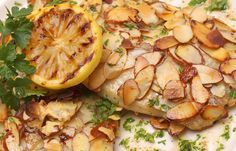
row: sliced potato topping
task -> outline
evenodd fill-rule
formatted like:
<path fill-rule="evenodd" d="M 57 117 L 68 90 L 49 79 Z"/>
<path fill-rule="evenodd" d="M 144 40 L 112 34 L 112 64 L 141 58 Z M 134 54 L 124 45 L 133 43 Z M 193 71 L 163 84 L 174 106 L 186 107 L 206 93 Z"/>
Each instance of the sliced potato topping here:
<path fill-rule="evenodd" d="M 210 95 L 208 91 L 202 84 L 201 80 L 199 76 L 197 76 L 193 78 L 191 84 L 191 94 L 194 100 L 199 103 L 206 103 L 210 97 Z"/>
<path fill-rule="evenodd" d="M 179 45 L 176 50 L 176 52 L 175 52 L 177 56 L 181 59 L 183 59 L 186 63 L 195 64 L 200 64 L 204 63 L 204 60 L 201 53 L 200 52 L 197 48 L 191 45 Z"/>
<path fill-rule="evenodd" d="M 198 103 L 191 101 L 187 101 L 182 103 L 181 103 L 167 111 L 167 118 L 171 120 L 185 120 L 193 117 L 198 114 L 200 110 L 202 107 L 202 105 Z"/>
<path fill-rule="evenodd" d="M 167 83 L 163 92 L 163 97 L 169 100 L 174 100 L 184 98 L 185 94 L 185 89 L 181 81 L 177 80 L 172 80 Z"/>
<path fill-rule="evenodd" d="M 125 7 L 117 7 L 113 9 L 108 12 L 106 16 L 106 20 L 107 22 L 118 23 L 128 21 L 135 21 L 136 19 L 137 11 L 131 8 Z"/>
<path fill-rule="evenodd" d="M 138 97 L 140 95 L 140 91 L 138 85 L 136 81 L 132 79 L 131 79 L 129 80 L 128 80 L 124 83 L 123 88 L 123 97 L 124 103 L 125 105 L 129 105 L 133 103 Z"/>

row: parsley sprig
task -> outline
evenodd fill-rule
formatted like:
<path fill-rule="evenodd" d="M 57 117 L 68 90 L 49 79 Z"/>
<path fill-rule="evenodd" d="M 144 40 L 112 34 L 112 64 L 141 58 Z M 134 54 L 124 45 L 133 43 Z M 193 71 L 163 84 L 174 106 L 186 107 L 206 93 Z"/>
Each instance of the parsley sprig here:
<path fill-rule="evenodd" d="M 44 94 L 44 91 L 31 89 L 32 81 L 27 77 L 35 72 L 35 68 L 25 59 L 25 55 L 21 53 L 21 50 L 26 48 L 29 42 L 30 36 L 31 38 L 31 33 L 33 26 L 32 22 L 25 16 L 29 15 L 32 11 L 32 7 L 24 8 L 21 9 L 15 6 L 10 9 L 12 10 L 6 9 L 8 10 L 6 21 L 4 22 L 0 20 L 1 45 L 0 48 L 0 97 L 1 101 L 11 108 L 16 109 L 19 107 L 20 100 L 26 100 L 33 96 L 40 96 Z"/>

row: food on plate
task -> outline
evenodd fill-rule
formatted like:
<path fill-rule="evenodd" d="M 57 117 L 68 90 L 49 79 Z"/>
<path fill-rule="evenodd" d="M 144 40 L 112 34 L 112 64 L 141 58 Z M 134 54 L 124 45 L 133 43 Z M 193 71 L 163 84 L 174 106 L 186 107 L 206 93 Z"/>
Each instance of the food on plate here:
<path fill-rule="evenodd" d="M 92 94 L 91 94 L 89 98 L 84 96 L 78 96 L 78 90 L 75 91 L 67 92 L 63 94 L 56 94 L 49 96 L 38 102 L 35 101 L 21 105 L 20 109 L 14 114 L 9 115 L 1 124 L 4 124 L 4 135 L 1 141 L 1 150 L 7 150 L 11 151 L 16 150 L 55 150 L 59 151 L 66 150 L 82 150 L 86 151 L 93 150 L 102 150 L 106 148 L 111 151 L 113 147 L 113 142 L 116 136 L 116 132 L 118 128 L 119 119 L 109 118 L 113 115 L 118 115 L 118 107 L 112 106 L 115 110 L 112 112 L 108 112 L 110 108 L 106 110 L 99 108 L 109 107 L 103 104 L 97 104 L 104 102 L 100 98 Z M 106 116 L 102 117 L 96 117 L 101 121 L 95 121 L 96 114 L 102 111 Z M 111 104 L 108 100 L 104 101 Z M 83 93 L 88 93 L 87 91 L 83 91 Z M 64 98 L 60 98 L 61 95 Z"/>
<path fill-rule="evenodd" d="M 204 5 L 190 6 L 181 9 L 158 1 L 89 0 L 76 2 L 72 1 L 49 1 L 35 0 L 28 2 L 33 5 L 34 12 L 31 7 L 20 9 L 14 6 L 8 13 L 8 17 L 5 23 L 0 22 L 1 42 L 0 63 L 0 98 L 2 102 L 0 106 L 0 122 L 4 127 L 4 133 L 0 146 L 5 150 L 88 150 L 92 151 L 113 150 L 113 143 L 116 139 L 119 126 L 120 110 L 124 109 L 152 116 L 150 123 L 154 128 L 161 131 L 152 135 L 140 128 L 135 136 L 137 140 L 147 135 L 151 137 L 145 140 L 149 142 L 154 142 L 154 135 L 162 137 L 162 130 L 166 130 L 171 136 L 179 136 L 185 129 L 196 130 L 202 130 L 208 128 L 218 121 L 228 116 L 228 110 L 236 104 L 236 58 L 235 31 L 220 20 L 208 16 Z M 78 84 L 83 85 L 101 97 L 99 98 L 93 94 L 88 97 L 82 88 L 78 88 Z M 125 123 L 126 129 L 131 130 L 132 118 Z M 213 10 L 219 8 L 207 8 Z M 18 109 L 14 112 L 10 109 Z"/>

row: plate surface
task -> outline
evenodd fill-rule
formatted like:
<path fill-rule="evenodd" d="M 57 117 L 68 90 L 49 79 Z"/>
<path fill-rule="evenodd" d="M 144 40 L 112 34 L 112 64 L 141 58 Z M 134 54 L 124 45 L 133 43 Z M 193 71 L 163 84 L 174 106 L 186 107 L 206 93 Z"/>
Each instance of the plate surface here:
<path fill-rule="evenodd" d="M 152 151 L 156 149 L 163 151 L 178 151 L 178 144 L 179 140 L 170 136 L 167 132 L 164 132 L 164 137 L 155 139 L 155 143 L 148 143 L 142 140 L 136 141 L 134 138 L 135 133 L 135 129 L 143 129 L 150 133 L 155 131 L 150 124 L 145 125 L 141 126 L 137 126 L 139 122 L 144 123 L 150 118 L 142 115 L 138 116 L 132 113 L 129 113 L 122 118 L 121 123 L 119 136 L 115 143 L 115 151 L 119 151 L 135 149 L 135 147 L 137 151 Z M 199 132 L 191 132 L 189 131 L 182 135 L 180 139 L 185 139 L 192 140 L 196 139 L 198 133 L 201 137 L 200 141 L 204 142 L 204 143 L 209 151 L 216 151 L 218 147 L 219 149 L 221 142 L 224 146 L 224 151 L 236 151 L 235 143 L 236 139 L 236 108 L 231 110 L 227 119 L 221 121 L 212 127 L 206 130 Z M 223 20 L 232 27 L 236 29 L 236 21 L 230 20 L 226 17 L 229 13 L 234 16 L 236 20 L 236 0 L 231 0 L 230 2 L 231 6 L 230 10 L 223 12 L 215 12 L 210 15 L 212 15 Z M 0 19 L 4 19 L 6 15 L 6 7 L 10 8 L 10 7 L 14 5 L 16 1 L 14 0 L 0 0 Z M 134 118 L 136 120 L 130 125 L 132 126 L 131 133 L 123 129 L 123 124 L 128 117 Z M 173 5 L 178 6 L 186 6 L 189 0 L 161 0 Z M 129 139 L 128 149 L 126 149 L 121 145 L 118 144 L 124 139 Z M 230 138 L 227 140 L 221 135 L 224 134 L 226 126 L 229 125 L 229 134 Z M 18 0 L 23 6 L 27 4 L 26 0 Z"/>

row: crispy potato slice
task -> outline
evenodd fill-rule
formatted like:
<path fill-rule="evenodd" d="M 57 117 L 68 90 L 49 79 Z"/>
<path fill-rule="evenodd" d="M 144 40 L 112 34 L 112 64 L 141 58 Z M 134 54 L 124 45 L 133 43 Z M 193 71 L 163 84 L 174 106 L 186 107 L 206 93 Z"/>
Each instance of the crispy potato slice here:
<path fill-rule="evenodd" d="M 146 59 L 149 63 L 153 65 L 157 65 L 162 59 L 164 56 L 165 55 L 161 52 L 159 52 L 155 51 L 155 52 L 146 53 L 141 56 L 145 58 L 146 58 Z"/>
<path fill-rule="evenodd" d="M 44 148 L 48 151 L 62 151 L 62 145 L 59 140 L 55 139 L 50 139 L 52 140 L 45 141 Z"/>
<path fill-rule="evenodd" d="M 225 74 L 232 74 L 233 71 L 236 71 L 236 59 L 231 59 L 224 61 L 220 66 L 220 71 Z"/>
<path fill-rule="evenodd" d="M 203 45 L 200 45 L 201 50 L 202 50 L 211 57 L 219 61 L 223 61 L 229 58 L 229 54 L 227 50 L 221 47 L 217 49 L 212 49 L 207 47 Z"/>
<path fill-rule="evenodd" d="M 149 65 L 149 63 L 146 58 L 142 57 L 144 56 L 141 56 L 137 57 L 135 61 L 134 72 L 135 75 L 141 70 L 147 66 Z"/>
<path fill-rule="evenodd" d="M 88 82 L 88 88 L 92 90 L 94 90 L 100 87 L 106 80 L 106 78 L 104 74 L 104 64 L 100 64 L 90 76 L 89 75 Z"/>
<path fill-rule="evenodd" d="M 206 105 L 208 106 L 204 107 L 202 112 L 201 113 L 202 118 L 208 120 L 218 120 L 223 117 L 227 114 L 227 110 L 222 106 Z"/>
<path fill-rule="evenodd" d="M 107 64 L 113 66 L 117 64 L 121 58 L 121 55 L 119 53 L 115 52 L 114 52 L 108 57 L 107 62 Z"/>
<path fill-rule="evenodd" d="M 196 102 L 191 101 L 187 101 L 179 104 L 167 111 L 167 115 L 166 115 L 168 119 L 173 120 L 181 121 L 184 120 L 191 118 L 198 114 L 200 110 L 202 107 L 202 105 Z"/>
<path fill-rule="evenodd" d="M 63 122 L 69 121 L 73 115 L 77 112 L 80 107 L 82 103 L 81 101 L 78 105 L 77 101 L 75 104 L 73 101 L 62 101 L 58 102 L 56 101 L 51 101 L 53 102 L 49 102 L 46 107 L 46 111 L 47 115 L 53 118 Z"/>
<path fill-rule="evenodd" d="M 124 83 L 123 88 L 123 100 L 125 105 L 129 105 L 133 103 L 136 99 L 139 96 L 140 92 L 138 85 L 136 81 L 132 79 L 128 80 Z"/>
<path fill-rule="evenodd" d="M 143 3 L 137 6 L 138 14 L 138 15 L 142 20 L 145 24 L 156 24 L 158 21 L 158 19 L 156 15 L 155 14 L 155 10 L 149 5 L 145 3 Z"/>
<path fill-rule="evenodd" d="M 72 146 L 74 151 L 81 151 L 79 150 L 84 151 L 89 151 L 90 147 L 89 139 L 88 136 L 83 133 L 79 133 L 75 135 L 72 142 Z"/>
<path fill-rule="evenodd" d="M 232 31 L 220 30 L 219 31 L 224 38 L 233 43 L 236 43 L 236 33 Z"/>
<path fill-rule="evenodd" d="M 193 37 L 193 33 L 191 27 L 192 26 L 186 25 L 178 25 L 180 26 L 176 26 L 173 30 L 173 34 L 176 39 L 181 43 L 186 43 L 190 41 Z"/>
<path fill-rule="evenodd" d="M 213 30 L 209 33 L 208 33 L 207 37 L 211 42 L 219 45 L 220 46 L 224 46 L 225 42 L 226 42 L 224 38 L 220 32 L 216 29 L 214 30 Z"/>
<path fill-rule="evenodd" d="M 169 124 L 170 124 L 166 119 L 162 118 L 151 118 L 150 123 L 154 128 L 158 129 L 165 130 L 169 128 Z"/>
<path fill-rule="evenodd" d="M 178 80 L 180 79 L 179 76 L 178 72 L 172 62 L 168 60 L 165 60 L 163 63 L 156 68 L 156 78 L 159 85 L 162 89 L 164 89 L 167 83 L 172 80 Z"/>
<path fill-rule="evenodd" d="M 192 66 L 196 68 L 202 83 L 203 84 L 212 84 L 217 83 L 223 80 L 223 78 L 220 72 L 215 69 L 212 68 L 204 65 L 194 65 Z"/>
<path fill-rule="evenodd" d="M 42 127 L 41 132 L 47 136 L 48 136 L 58 133 L 63 127 L 63 123 L 58 121 L 46 121 L 46 122 L 45 126 Z"/>
<path fill-rule="evenodd" d="M 164 50 L 172 47 L 177 45 L 179 42 L 173 37 L 175 36 L 169 36 L 161 38 L 156 41 L 154 46 L 154 50 L 160 50 L 158 49 L 163 50 Z"/>
<path fill-rule="evenodd" d="M 136 75 L 135 80 L 136 81 L 140 91 L 138 98 L 138 99 L 142 99 L 147 93 L 151 87 L 154 77 L 154 73 L 155 67 L 152 65 L 150 65 L 144 68 Z"/>
<path fill-rule="evenodd" d="M 217 85 L 213 85 L 210 90 L 213 95 L 219 97 L 224 97 L 226 93 L 226 88 L 224 84 L 220 83 Z"/>
<path fill-rule="evenodd" d="M 169 48 L 168 54 L 172 57 L 170 58 L 174 58 L 172 59 L 179 64 L 185 64 L 185 62 L 176 55 L 175 50 L 176 52 L 176 47 L 171 47 L 173 48 Z"/>
<path fill-rule="evenodd" d="M 180 76 L 181 81 L 184 83 L 186 83 L 190 81 L 191 80 L 193 80 L 191 79 L 197 75 L 197 71 L 195 67 L 191 66 L 187 66 L 183 71 Z"/>
<path fill-rule="evenodd" d="M 206 7 L 202 5 L 202 6 L 194 8 L 190 15 L 191 19 L 197 21 L 201 23 L 205 22 L 207 19 L 207 12 L 205 8 Z"/>
<path fill-rule="evenodd" d="M 172 136 L 177 136 L 181 134 L 185 129 L 185 126 L 172 122 L 171 121 L 168 129 L 168 133 Z"/>
<path fill-rule="evenodd" d="M 105 63 L 104 67 L 104 71 L 103 71 L 105 78 L 111 80 L 109 79 L 113 79 L 119 76 L 121 73 L 126 63 L 127 59 L 127 51 L 123 48 L 117 48 L 119 49 L 115 50 L 115 53 L 118 53 L 120 57 L 120 58 L 116 65 L 111 65 L 107 63 Z"/>
<path fill-rule="evenodd" d="M 91 144 L 90 151 L 113 151 L 113 142 L 108 141 L 106 138 L 97 138 L 93 140 L 92 139 Z"/>
<path fill-rule="evenodd" d="M 191 45 L 179 45 L 177 48 L 175 54 L 176 52 L 176 55 L 187 63 L 194 64 L 200 64 L 204 63 L 204 60 L 201 53 L 200 52 L 197 48 Z"/>
<path fill-rule="evenodd" d="M 191 94 L 193 98 L 196 102 L 204 104 L 205 103 L 209 100 L 210 96 L 210 95 L 208 91 L 202 84 L 199 76 L 195 76 L 192 80 L 191 85 Z"/>
<path fill-rule="evenodd" d="M 177 80 L 172 80 L 167 83 L 163 92 L 163 97 L 169 100 L 172 100 L 181 99 L 185 97 L 185 89 L 181 81 Z"/>
<path fill-rule="evenodd" d="M 113 130 L 102 126 L 98 128 L 98 132 L 99 131 L 103 133 L 108 137 L 110 141 L 113 141 L 115 139 L 115 135 Z"/>
<path fill-rule="evenodd" d="M 20 136 L 17 125 L 15 122 L 11 122 L 7 120 L 6 122 L 5 120 L 5 129 L 9 130 L 8 131 L 8 133 L 4 136 L 3 141 L 4 147 L 6 150 L 13 151 L 19 151 L 20 149 Z"/>
<path fill-rule="evenodd" d="M 112 9 L 106 14 L 105 19 L 108 22 L 115 23 L 119 23 L 132 20 L 133 21 L 137 20 L 136 19 L 137 11 L 134 9 L 123 6 L 121 7 L 117 7 Z"/>
<path fill-rule="evenodd" d="M 213 31 L 212 31 L 205 26 L 205 25 L 193 20 L 191 23 L 192 29 L 194 34 L 199 41 L 205 45 L 211 48 L 218 48 L 224 44 L 223 42 L 225 41 L 221 34 L 219 32 Z"/>

